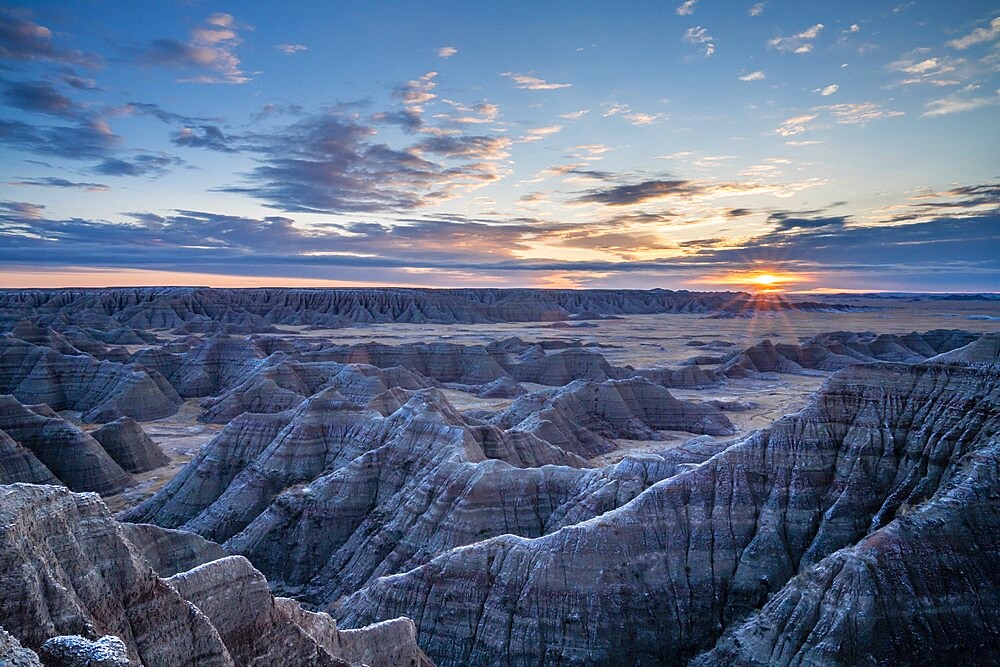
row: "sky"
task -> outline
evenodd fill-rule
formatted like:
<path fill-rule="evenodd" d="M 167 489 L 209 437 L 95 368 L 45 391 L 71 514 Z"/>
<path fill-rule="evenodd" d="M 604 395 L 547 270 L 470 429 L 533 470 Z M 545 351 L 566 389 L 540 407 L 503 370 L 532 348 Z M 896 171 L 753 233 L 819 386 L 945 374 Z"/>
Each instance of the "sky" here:
<path fill-rule="evenodd" d="M 1000 292 L 1000 5 L 983 2 L 748 2 L 712 0 L 661 2 L 220 2 L 207 0 L 38 2 L 0 6 L 0 287 L 137 285 L 302 286 L 565 287 L 740 289 L 765 283 L 789 291 Z"/>

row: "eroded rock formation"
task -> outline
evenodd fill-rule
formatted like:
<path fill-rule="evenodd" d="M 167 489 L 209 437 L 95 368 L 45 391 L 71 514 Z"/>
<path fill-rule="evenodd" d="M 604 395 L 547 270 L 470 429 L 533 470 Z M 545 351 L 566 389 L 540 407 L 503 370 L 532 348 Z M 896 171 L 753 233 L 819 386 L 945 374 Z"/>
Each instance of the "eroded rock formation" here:
<path fill-rule="evenodd" d="M 170 460 L 162 451 L 146 434 L 138 423 L 130 417 L 122 417 L 90 432 L 91 436 L 98 441 L 106 452 L 125 470 L 132 473 L 145 472 L 167 464 Z"/>
<path fill-rule="evenodd" d="M 459 323 L 567 320 L 575 316 L 593 318 L 640 313 L 731 313 L 748 316 L 756 312 L 795 310 L 839 311 L 857 309 L 846 305 L 797 303 L 781 298 L 732 293 L 650 290 L 420 289 L 396 288 L 370 289 L 225 289 L 158 287 L 130 288 L 39 290 L 0 290 L 0 321 L 13 323 L 29 317 L 42 326 L 80 325 L 106 329 L 125 327 L 142 330 L 176 328 L 190 322 L 215 322 L 256 327 L 266 324 L 336 327 L 357 323 L 405 322 L 410 323 Z"/>
<path fill-rule="evenodd" d="M 156 372 L 149 373 L 110 361 L 100 361 L 86 354 L 64 354 L 47 347 L 12 338 L 0 338 L 0 393 L 12 394 L 25 404 L 44 403 L 56 410 L 75 410 L 83 412 L 83 420 L 90 422 L 107 422 L 122 416 L 130 416 L 139 420 L 155 419 L 173 414 L 181 401 L 168 382 Z"/>
<path fill-rule="evenodd" d="M 757 377 L 763 373 L 800 373 L 806 370 L 833 371 L 852 365 L 881 361 L 916 363 L 938 354 L 964 346 L 978 339 L 979 335 L 959 330 L 935 330 L 922 333 L 913 332 L 905 335 L 841 332 L 819 334 L 801 345 L 773 344 L 766 340 L 727 359 L 717 370 L 728 377 Z"/>
<path fill-rule="evenodd" d="M 122 530 L 95 494 L 74 494 L 59 487 L 18 484 L 0 487 L 0 583 L 0 659 L 16 666 L 38 665 L 36 651 L 48 665 L 78 666 L 140 664 L 150 667 L 185 667 L 255 665 L 346 666 L 359 663 L 433 666 L 415 643 L 415 629 L 409 619 L 397 619 L 373 627 L 341 632 L 327 614 L 305 612 L 293 600 L 272 598 L 265 578 L 243 558 L 224 556 L 162 580 L 127 535 L 140 535 L 150 547 L 148 526 Z M 161 534 L 153 551 L 163 547 Z M 178 535 L 164 538 L 176 544 Z"/>
<path fill-rule="evenodd" d="M 92 491 L 105 495 L 116 494 L 135 483 L 134 479 L 106 452 L 99 442 L 76 426 L 60 418 L 47 406 L 24 406 L 12 396 L 0 394 L 0 433 L 5 433 L 8 439 L 0 438 L 0 452 L 4 452 L 4 472 L 9 481 L 38 482 L 60 482 L 77 491 Z M 45 474 L 46 470 L 51 474 L 51 479 Z M 8 440 L 17 444 L 14 448 Z"/>
<path fill-rule="evenodd" d="M 406 614 L 413 616 L 428 653 L 443 664 L 484 664 L 502 659 L 513 664 L 573 661 L 626 664 L 685 661 L 712 647 L 723 634 L 765 608 L 765 615 L 745 632 L 751 644 L 719 654 L 753 658 L 763 664 L 795 664 L 806 655 L 846 664 L 861 656 L 875 664 L 893 661 L 905 645 L 926 646 L 940 640 L 956 661 L 971 661 L 1000 647 L 995 624 L 996 573 L 984 574 L 998 556 L 996 435 L 1000 426 L 1000 376 L 995 370 L 954 366 L 877 364 L 851 367 L 836 374 L 806 408 L 733 445 L 703 463 L 652 486 L 622 508 L 534 539 L 502 536 L 443 553 L 423 566 L 372 582 L 335 606 L 349 624 Z M 898 628 L 867 644 L 865 632 L 829 605 L 816 606 L 823 590 L 854 606 L 887 592 L 886 606 L 872 613 L 891 618 Z M 911 531 L 932 524 L 940 537 L 917 551 L 928 556 L 918 564 L 901 557 Z M 921 588 L 927 602 L 914 606 L 909 582 Z M 949 609 L 947 623 L 938 622 L 930 609 Z M 823 644 L 827 631 L 840 633 L 841 643 Z M 885 558 L 877 563 L 866 556 L 874 546 Z M 941 521 L 943 511 L 956 512 L 954 521 Z M 857 555 L 839 550 L 858 545 Z"/>

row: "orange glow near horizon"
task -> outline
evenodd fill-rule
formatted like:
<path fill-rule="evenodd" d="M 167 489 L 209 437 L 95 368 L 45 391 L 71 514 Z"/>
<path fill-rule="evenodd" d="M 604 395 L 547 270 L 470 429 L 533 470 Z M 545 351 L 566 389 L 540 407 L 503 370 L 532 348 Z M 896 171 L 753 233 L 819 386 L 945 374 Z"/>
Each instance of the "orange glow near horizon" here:
<path fill-rule="evenodd" d="M 723 275 L 709 275 L 691 281 L 701 285 L 711 285 L 723 287 L 735 286 L 747 289 L 754 289 L 759 292 L 779 292 L 791 286 L 798 286 L 813 282 L 813 278 L 808 274 L 761 270 L 727 274 Z"/>

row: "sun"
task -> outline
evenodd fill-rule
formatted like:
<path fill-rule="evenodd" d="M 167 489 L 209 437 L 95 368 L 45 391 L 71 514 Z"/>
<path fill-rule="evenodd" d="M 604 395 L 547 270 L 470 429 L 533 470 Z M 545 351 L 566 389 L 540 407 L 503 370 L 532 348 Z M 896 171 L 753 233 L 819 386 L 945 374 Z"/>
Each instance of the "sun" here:
<path fill-rule="evenodd" d="M 763 273 L 765 274 L 760 274 L 754 277 L 753 280 L 756 284 L 763 286 L 770 286 L 783 281 L 780 277 L 771 274 Z"/>

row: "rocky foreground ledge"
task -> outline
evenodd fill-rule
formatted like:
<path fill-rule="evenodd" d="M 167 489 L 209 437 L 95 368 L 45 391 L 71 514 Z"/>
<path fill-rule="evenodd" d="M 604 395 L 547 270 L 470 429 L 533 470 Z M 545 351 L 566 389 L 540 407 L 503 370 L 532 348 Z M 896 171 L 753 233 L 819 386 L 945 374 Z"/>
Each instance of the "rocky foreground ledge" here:
<path fill-rule="evenodd" d="M 356 630 L 340 631 L 329 615 L 306 612 L 294 600 L 273 598 L 263 576 L 242 556 L 227 556 L 194 535 L 147 526 L 128 526 L 115 521 L 97 495 L 75 493 L 58 486 L 15 484 L 0 488 L 0 665 L 30 666 L 43 664 L 61 667 L 137 665 L 171 667 L 198 667 L 252 665 L 346 667 L 353 664 L 432 666 L 415 642 L 415 627 L 409 619 L 397 619 Z M 181 566 L 184 570 L 166 578 L 152 568 L 152 562 L 164 563 L 171 572 Z"/>

